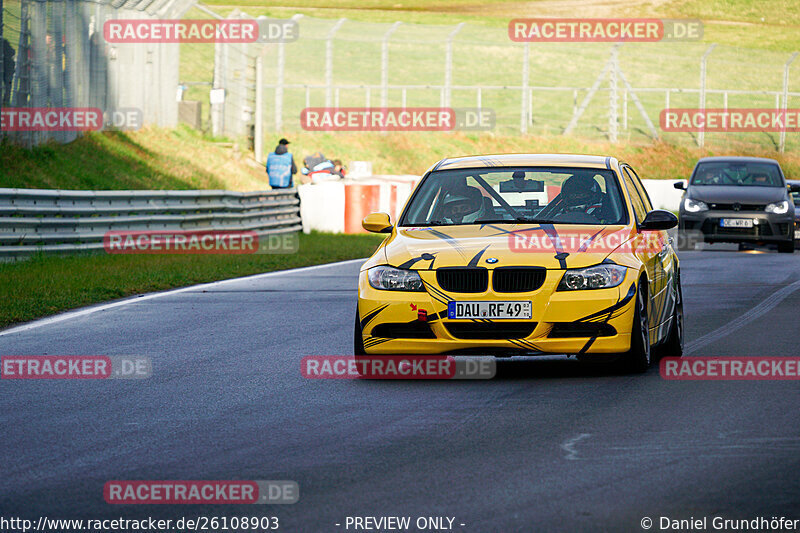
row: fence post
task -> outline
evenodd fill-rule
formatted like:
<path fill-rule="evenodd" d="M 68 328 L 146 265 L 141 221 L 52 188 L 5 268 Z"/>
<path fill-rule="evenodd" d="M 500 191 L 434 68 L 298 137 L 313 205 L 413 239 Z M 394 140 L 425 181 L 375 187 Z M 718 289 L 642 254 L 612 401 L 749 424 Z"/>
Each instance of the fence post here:
<path fill-rule="evenodd" d="M 706 99 L 706 85 L 707 63 L 707 59 L 708 57 L 716 46 L 716 44 L 712 44 L 706 51 L 701 58 L 700 73 L 700 99 L 699 106 L 702 113 L 705 109 Z M 698 146 L 702 148 L 704 145 L 704 132 L 702 128 L 698 133 L 698 139 L 697 137 Z"/>
<path fill-rule="evenodd" d="M 783 83 L 783 101 L 782 105 L 783 113 L 783 127 L 780 133 L 779 149 L 780 153 L 783 153 L 785 149 L 786 129 L 786 118 L 788 107 L 788 97 L 789 75 L 789 69 L 791 64 L 797 56 L 799 52 L 794 52 L 784 66 Z"/>
<path fill-rule="evenodd" d="M 325 78 L 326 88 L 325 107 L 331 107 L 331 96 L 333 80 L 333 39 L 336 33 L 347 19 L 345 18 L 340 18 L 330 30 L 326 37 Z"/>
<path fill-rule="evenodd" d="M 610 75 L 609 118 L 609 140 L 612 144 L 617 142 L 618 134 L 618 74 L 619 69 L 618 58 L 618 49 L 619 45 L 614 45 L 611 50 L 610 69 Z"/>
<path fill-rule="evenodd" d="M 255 160 L 260 163 L 263 163 L 263 77 L 263 57 L 264 47 L 262 46 L 255 59 L 255 105 L 254 128 L 254 144 Z"/>
<path fill-rule="evenodd" d="M 280 132 L 282 128 L 283 97 L 284 83 L 285 59 L 285 44 L 282 40 L 278 43 L 277 74 L 277 80 L 275 92 L 275 122 L 276 132 Z"/>
<path fill-rule="evenodd" d="M 387 107 L 388 103 L 388 79 L 389 75 L 388 58 L 388 49 L 389 39 L 392 34 L 402 23 L 398 21 L 391 26 L 383 36 L 381 54 L 381 83 L 382 87 L 381 98 L 381 107 Z"/>
<path fill-rule="evenodd" d="M 2 109 L 6 96 L 6 88 L 4 70 L 5 59 L 4 54 L 5 50 L 4 41 L 4 34 L 3 17 L 4 11 L 3 4 L 3 0 L 0 0 L 0 116 L 2 113 Z M 0 140 L 3 136 L 3 130 L 0 128 Z"/>
<path fill-rule="evenodd" d="M 522 80 L 520 131 L 525 135 L 528 131 L 528 98 L 529 76 L 529 65 L 530 45 L 529 41 L 524 43 L 523 57 Z"/>
<path fill-rule="evenodd" d="M 623 106 L 622 113 L 623 117 L 622 121 L 623 127 L 622 126 L 623 131 L 628 131 L 628 90 L 624 88 L 623 93 Z"/>
<path fill-rule="evenodd" d="M 451 99 L 452 73 L 452 48 L 453 40 L 458 32 L 461 30 L 465 23 L 461 22 L 450 33 L 447 38 L 446 45 L 445 72 L 445 94 L 443 107 L 449 107 Z"/>

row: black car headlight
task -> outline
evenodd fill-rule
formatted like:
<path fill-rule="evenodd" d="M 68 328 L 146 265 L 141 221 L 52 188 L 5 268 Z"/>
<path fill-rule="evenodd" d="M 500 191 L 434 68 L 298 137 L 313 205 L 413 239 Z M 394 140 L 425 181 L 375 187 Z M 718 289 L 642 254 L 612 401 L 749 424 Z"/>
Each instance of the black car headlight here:
<path fill-rule="evenodd" d="M 401 269 L 389 266 L 377 266 L 368 270 L 368 279 L 371 286 L 376 289 L 383 290 L 411 291 L 418 292 L 424 292 L 425 288 L 420 276 L 416 271 Z"/>
<path fill-rule="evenodd" d="M 611 288 L 619 286 L 624 279 L 627 269 L 626 267 L 614 264 L 604 264 L 581 269 L 566 270 L 557 290 L 560 291 L 584 290 Z"/>

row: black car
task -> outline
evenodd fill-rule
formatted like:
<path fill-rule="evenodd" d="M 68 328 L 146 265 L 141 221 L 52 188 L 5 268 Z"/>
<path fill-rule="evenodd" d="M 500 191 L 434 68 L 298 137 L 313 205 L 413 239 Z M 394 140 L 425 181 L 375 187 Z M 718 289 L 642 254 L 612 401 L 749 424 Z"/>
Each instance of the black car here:
<path fill-rule="evenodd" d="M 687 186 L 682 182 L 675 183 L 675 188 L 686 191 L 681 200 L 679 215 L 679 228 L 684 236 L 683 243 L 690 242 L 685 236 L 694 235 L 706 242 L 722 242 L 763 244 L 768 243 L 777 244 L 780 253 L 793 253 L 795 232 L 795 205 L 791 198 L 785 177 L 777 161 L 765 158 L 745 157 L 709 157 L 700 159 L 696 165 Z"/>
<path fill-rule="evenodd" d="M 791 193 L 795 207 L 795 227 L 794 231 L 795 247 L 800 248 L 800 180 L 788 180 L 787 182 L 791 189 Z"/>

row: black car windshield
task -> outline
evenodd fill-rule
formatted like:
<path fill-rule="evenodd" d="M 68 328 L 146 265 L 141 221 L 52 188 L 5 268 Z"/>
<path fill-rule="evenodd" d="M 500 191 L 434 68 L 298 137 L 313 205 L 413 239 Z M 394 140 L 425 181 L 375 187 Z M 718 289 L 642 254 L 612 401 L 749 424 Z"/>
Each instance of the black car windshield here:
<path fill-rule="evenodd" d="M 771 187 L 784 187 L 778 165 L 771 163 L 749 162 L 721 161 L 701 163 L 697 166 L 694 175 L 690 184 L 698 186 L 713 185 L 752 186 Z"/>
<path fill-rule="evenodd" d="M 466 224 L 513 223 L 602 224 L 602 225 L 627 224 L 628 216 L 617 178 L 611 170 L 583 168 L 545 167 L 495 167 L 491 168 L 445 170 L 432 172 L 420 185 L 400 220 L 400 226 L 444 226 Z"/>

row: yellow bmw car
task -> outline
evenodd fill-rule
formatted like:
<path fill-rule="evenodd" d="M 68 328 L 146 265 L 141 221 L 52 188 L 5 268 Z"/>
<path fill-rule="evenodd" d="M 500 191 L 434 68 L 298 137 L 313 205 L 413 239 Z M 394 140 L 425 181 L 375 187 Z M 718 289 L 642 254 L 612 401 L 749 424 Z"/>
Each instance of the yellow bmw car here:
<path fill-rule="evenodd" d="M 395 225 L 385 213 L 372 213 L 363 220 L 364 229 L 389 235 L 360 270 L 353 350 L 357 358 L 394 354 L 482 354 L 500 356 L 551 354 L 575 354 L 584 360 L 613 361 L 626 371 L 644 372 L 651 363 L 651 354 L 681 356 L 683 349 L 683 312 L 679 262 L 667 231 L 677 225 L 677 217 L 668 211 L 654 210 L 640 179 L 630 166 L 611 157 L 594 156 L 513 154 L 447 158 L 430 167 L 410 197 Z"/>

